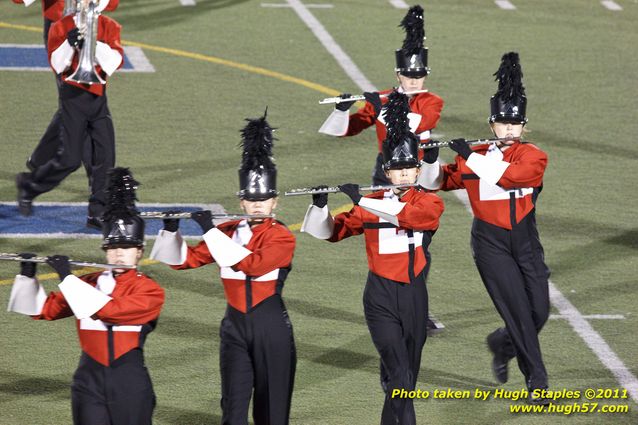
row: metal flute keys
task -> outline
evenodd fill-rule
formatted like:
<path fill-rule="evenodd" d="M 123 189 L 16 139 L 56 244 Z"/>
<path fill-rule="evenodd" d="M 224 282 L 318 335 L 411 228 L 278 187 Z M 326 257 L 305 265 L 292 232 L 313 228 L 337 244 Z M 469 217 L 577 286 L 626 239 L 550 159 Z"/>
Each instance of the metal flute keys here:
<path fill-rule="evenodd" d="M 144 219 L 188 219 L 192 218 L 192 212 L 144 212 L 140 212 L 140 217 Z M 275 218 L 275 214 L 256 214 L 252 215 L 246 214 L 212 214 L 210 218 L 217 220 L 249 220 L 260 219 Z"/>
<path fill-rule="evenodd" d="M 69 260 L 69 263 L 73 265 L 85 267 L 90 267 L 106 269 L 134 269 L 137 267 L 133 265 L 126 265 L 104 264 L 91 262 L 87 262 L 74 260 Z M 42 257 L 38 256 L 29 258 L 24 258 L 19 255 L 21 254 L 11 253 L 0 253 L 0 260 L 13 261 L 27 262 L 40 263 L 46 263 L 48 257 Z"/>
<path fill-rule="evenodd" d="M 357 101 L 361 101 L 365 100 L 365 95 L 354 95 L 347 98 L 336 97 L 326 98 L 319 101 L 319 104 L 335 104 L 345 102 Z M 408 96 L 422 93 L 426 93 L 430 90 L 424 89 L 423 90 L 419 90 L 408 92 L 403 93 Z M 380 94 L 379 97 L 383 98 L 388 97 L 390 93 L 386 94 Z"/>
<path fill-rule="evenodd" d="M 466 143 L 470 146 L 489 144 L 498 142 L 502 142 L 512 140 L 517 141 L 521 138 L 493 138 L 491 139 L 484 139 L 466 140 Z M 425 150 L 435 148 L 449 147 L 452 141 L 447 141 L 441 142 L 435 141 L 429 143 L 420 145 L 420 149 Z"/>
<path fill-rule="evenodd" d="M 287 196 L 310 195 L 317 194 L 336 193 L 342 191 L 337 187 L 327 187 L 329 188 L 318 189 L 306 188 L 294 189 L 290 191 L 285 192 L 284 195 Z M 420 186 L 416 183 L 411 184 L 383 185 L 360 186 L 358 190 L 365 191 L 378 191 L 382 190 L 403 188 Z"/>

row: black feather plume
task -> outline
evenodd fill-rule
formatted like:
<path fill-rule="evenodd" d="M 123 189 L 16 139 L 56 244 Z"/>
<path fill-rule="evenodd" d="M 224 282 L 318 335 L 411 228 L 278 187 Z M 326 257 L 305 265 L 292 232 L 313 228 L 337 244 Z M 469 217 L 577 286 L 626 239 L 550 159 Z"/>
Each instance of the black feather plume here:
<path fill-rule="evenodd" d="M 525 96 L 525 89 L 522 83 L 523 74 L 519 60 L 519 55 L 515 52 L 510 52 L 503 55 L 499 69 L 493 74 L 495 77 L 495 81 L 499 81 L 498 90 L 495 96 L 505 101 L 508 101 Z"/>
<path fill-rule="evenodd" d="M 102 217 L 103 221 L 107 222 L 114 219 L 123 219 L 126 221 L 139 213 L 135 205 L 136 197 L 136 190 L 139 184 L 133 177 L 129 169 L 121 167 L 115 167 L 108 171 L 108 184 L 106 188 L 106 207 Z"/>
<path fill-rule="evenodd" d="M 263 116 L 257 119 L 245 119 L 249 123 L 241 130 L 242 140 L 239 145 L 243 147 L 242 163 L 240 169 L 246 171 L 262 167 L 266 169 L 274 169 L 275 166 L 272 160 L 272 151 L 274 139 L 272 135 L 274 129 L 266 122 L 267 108 Z"/>
<path fill-rule="evenodd" d="M 424 12 L 422 6 L 417 5 L 410 8 L 408 12 L 399 25 L 404 28 L 406 34 L 402 48 L 407 54 L 412 55 L 417 54 L 423 47 L 423 42 L 425 38 L 424 21 Z"/>
<path fill-rule="evenodd" d="M 389 148 L 392 149 L 403 143 L 406 138 L 414 136 L 410 131 L 408 115 L 410 111 L 408 96 L 395 90 L 388 96 L 388 103 L 386 104 L 385 117 L 387 132 L 385 143 L 387 143 Z"/>

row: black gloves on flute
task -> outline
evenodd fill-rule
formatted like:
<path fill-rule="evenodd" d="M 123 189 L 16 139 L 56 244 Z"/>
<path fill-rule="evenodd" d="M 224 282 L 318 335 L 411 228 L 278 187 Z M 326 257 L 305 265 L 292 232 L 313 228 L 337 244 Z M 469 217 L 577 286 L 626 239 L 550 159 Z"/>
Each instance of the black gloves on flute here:
<path fill-rule="evenodd" d="M 69 257 L 60 255 L 55 255 L 53 256 L 47 257 L 46 263 L 54 269 L 58 274 L 61 280 L 63 280 L 69 275 L 71 275 L 70 263 L 69 262 Z"/>
<path fill-rule="evenodd" d="M 164 230 L 175 233 L 179 228 L 179 219 L 169 218 L 165 219 L 163 219 L 163 226 L 164 224 L 163 230 Z M 181 211 L 172 210 L 166 211 L 167 214 L 172 214 L 180 212 Z"/>
<path fill-rule="evenodd" d="M 468 158 L 473 152 L 472 150 L 464 138 L 456 139 L 451 140 L 449 147 L 456 152 L 462 157 L 467 160 Z"/>
<path fill-rule="evenodd" d="M 198 223 L 202 230 L 204 234 L 210 230 L 215 227 L 212 221 L 212 215 L 210 210 L 205 210 L 201 211 L 197 211 L 192 213 L 191 218 Z"/>
<path fill-rule="evenodd" d="M 349 101 L 345 102 L 335 103 L 335 109 L 341 111 L 348 111 L 351 106 L 356 102 L 354 101 Z M 347 93 L 342 93 L 339 97 L 343 99 L 351 97 L 351 94 Z"/>
<path fill-rule="evenodd" d="M 312 195 L 312 199 L 313 205 L 319 207 L 317 208 L 322 208 L 326 206 L 328 201 L 328 193 L 322 193 L 320 194 L 314 194 Z M 319 186 L 313 187 L 312 190 L 315 190 L 326 189 L 329 187 L 325 185 L 321 185 Z"/>
<path fill-rule="evenodd" d="M 75 27 L 67 33 L 67 39 L 70 45 L 75 48 L 80 49 L 83 47 L 83 43 L 84 41 L 77 27 Z"/>
<path fill-rule="evenodd" d="M 359 185 L 350 183 L 342 185 L 338 185 L 339 190 L 348 196 L 349 196 L 352 201 L 357 206 L 359 202 L 362 197 L 360 193 L 359 192 Z"/>
<path fill-rule="evenodd" d="M 375 113 L 375 117 L 378 117 L 381 111 L 382 107 L 380 96 L 378 92 L 364 92 L 364 96 L 367 102 L 369 102 L 374 108 Z"/>
<path fill-rule="evenodd" d="M 33 262 L 20 262 L 20 275 L 22 275 L 31 278 L 35 277 L 36 272 L 37 268 L 37 263 Z M 26 259 L 30 258 L 35 257 L 35 253 L 20 253 L 19 256 Z"/>
<path fill-rule="evenodd" d="M 437 146 L 436 148 L 424 149 L 423 161 L 429 164 L 433 164 L 437 160 L 439 153 L 439 149 Z M 426 146 L 440 142 L 432 140 L 424 145 Z"/>

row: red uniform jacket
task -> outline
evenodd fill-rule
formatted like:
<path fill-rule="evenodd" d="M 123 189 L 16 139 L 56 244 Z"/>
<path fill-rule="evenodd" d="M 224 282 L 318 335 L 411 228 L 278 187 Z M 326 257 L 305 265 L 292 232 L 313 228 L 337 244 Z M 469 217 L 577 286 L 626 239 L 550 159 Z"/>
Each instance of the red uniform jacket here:
<path fill-rule="evenodd" d="M 83 351 L 96 361 L 108 367 L 113 361 L 135 348 L 142 348 L 145 335 L 153 329 L 154 325 L 149 323 L 157 320 L 164 302 L 164 291 L 154 280 L 134 270 L 130 270 L 115 277 L 116 284 L 111 294 L 112 300 L 106 304 L 92 317 L 100 320 L 85 319 L 76 320 L 80 343 Z M 51 292 L 46 300 L 41 314 L 32 318 L 39 320 L 56 320 L 71 316 L 73 313 L 61 292 Z M 97 272 L 79 277 L 84 281 L 95 286 L 101 273 Z M 112 347 L 109 346 L 109 334 L 112 334 Z M 112 349 L 113 357 L 109 357 L 109 348 Z"/>
<path fill-rule="evenodd" d="M 120 43 L 120 37 L 121 25 L 114 20 L 103 15 L 99 15 L 97 40 L 108 45 L 113 49 L 116 50 L 124 57 L 123 49 Z M 72 14 L 54 23 L 49 30 L 48 47 L 49 62 L 53 52 L 63 44 L 67 37 L 67 33 L 71 30 L 76 27 Z M 65 81 L 64 78 L 72 74 L 75 70 L 77 66 L 80 52 L 76 51 L 71 65 L 67 70 L 62 73 L 64 83 L 73 85 L 100 96 L 104 94 L 105 85 L 99 84 L 88 85 Z M 97 65 L 96 70 L 104 80 L 108 79 L 106 73 L 102 71 L 101 67 Z M 118 69 L 122 67 L 123 61 L 119 65 Z"/>
<path fill-rule="evenodd" d="M 415 95 L 409 100 L 409 104 L 411 111 L 422 116 L 421 120 L 416 130 L 415 134 L 419 135 L 422 132 L 434 129 L 439 121 L 444 102 L 440 97 L 433 93 L 423 93 Z M 375 124 L 378 143 L 379 152 L 381 152 L 382 144 L 386 137 L 386 125 L 376 118 L 374 108 L 371 103 L 366 102 L 365 106 L 349 116 L 349 126 L 347 132 L 344 136 L 352 136 L 358 134 L 365 129 Z M 387 103 L 388 97 L 381 98 L 382 104 Z M 383 94 L 389 93 L 393 90 L 385 90 L 378 93 Z M 419 154 L 421 158 L 423 154 L 421 150 Z"/>
<path fill-rule="evenodd" d="M 512 192 L 509 199 L 487 200 L 481 200 L 480 191 L 480 179 L 466 164 L 466 160 L 457 154 L 454 163 L 443 166 L 443 177 L 442 190 L 450 190 L 466 188 L 473 212 L 475 217 L 491 224 L 511 230 L 513 223 L 519 223 L 528 213 L 534 209 L 535 193 L 528 193 L 523 196 L 522 188 L 538 188 L 542 186 L 544 172 L 548 161 L 547 155 L 532 143 L 516 143 L 503 152 L 503 161 L 511 163 L 496 184 L 506 190 L 519 189 L 519 193 Z M 478 154 L 485 155 L 489 146 L 486 145 L 472 148 Z"/>
<path fill-rule="evenodd" d="M 231 267 L 221 267 L 220 272 L 225 294 L 228 304 L 237 310 L 245 313 L 276 293 L 280 293 L 284 281 L 291 267 L 295 245 L 295 237 L 283 224 L 271 219 L 267 219 L 262 223 L 252 228 L 252 236 L 246 248 L 253 252 L 238 263 Z M 195 268 L 215 262 L 204 241 L 194 247 L 189 247 L 186 261 L 180 266 L 170 266 L 176 270 Z M 232 238 L 240 221 L 231 221 L 216 226 L 220 231 Z"/>
<path fill-rule="evenodd" d="M 55 22 L 62 18 L 63 14 L 65 0 L 42 0 L 42 4 L 43 16 L 51 21 Z M 119 0 L 110 0 L 109 4 L 105 7 L 104 11 L 113 11 L 117 8 L 119 4 Z M 24 4 L 24 0 L 11 0 L 17 4 Z"/>
<path fill-rule="evenodd" d="M 365 234 L 366 250 L 369 270 L 382 277 L 398 282 L 409 283 L 410 239 L 414 241 L 414 257 L 413 272 L 416 276 L 424 269 L 427 260 L 424 253 L 430 241 L 432 233 L 438 229 L 440 217 L 444 209 L 443 201 L 436 194 L 410 189 L 402 197 L 399 201 L 407 204 L 397 216 L 399 227 L 394 226 L 359 206 L 355 206 L 348 212 L 339 214 L 334 217 L 334 228 L 332 236 L 328 240 L 334 243 L 354 235 Z M 390 195 L 390 191 L 380 191 L 365 196 L 374 199 L 381 199 Z M 379 228 L 379 225 L 388 227 Z"/>

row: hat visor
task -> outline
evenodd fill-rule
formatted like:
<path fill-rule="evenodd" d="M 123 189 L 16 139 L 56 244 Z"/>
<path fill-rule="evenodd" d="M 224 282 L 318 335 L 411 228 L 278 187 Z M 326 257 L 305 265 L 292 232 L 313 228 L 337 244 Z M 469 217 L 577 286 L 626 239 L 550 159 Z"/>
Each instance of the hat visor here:
<path fill-rule="evenodd" d="M 520 115 L 492 115 L 489 119 L 489 123 L 499 122 L 497 123 L 524 124 L 527 122 L 527 118 Z"/>
<path fill-rule="evenodd" d="M 397 170 L 411 168 L 418 168 L 420 165 L 418 161 L 414 160 L 408 160 L 406 161 L 390 161 L 385 164 L 384 167 L 387 170 Z"/>
<path fill-rule="evenodd" d="M 136 248 L 140 248 L 144 247 L 144 241 L 128 239 L 105 239 L 102 244 L 102 249 L 106 250 L 109 249 L 122 248 L 120 249 Z"/>
<path fill-rule="evenodd" d="M 426 77 L 428 75 L 428 71 L 425 69 L 421 69 L 423 70 L 400 70 L 399 73 L 401 75 L 408 78 L 413 78 L 418 79 Z"/>
<path fill-rule="evenodd" d="M 252 202 L 263 201 L 274 198 L 278 196 L 278 191 L 270 191 L 266 193 L 251 193 L 245 190 L 243 190 L 238 193 L 238 195 L 241 200 L 252 201 Z"/>

